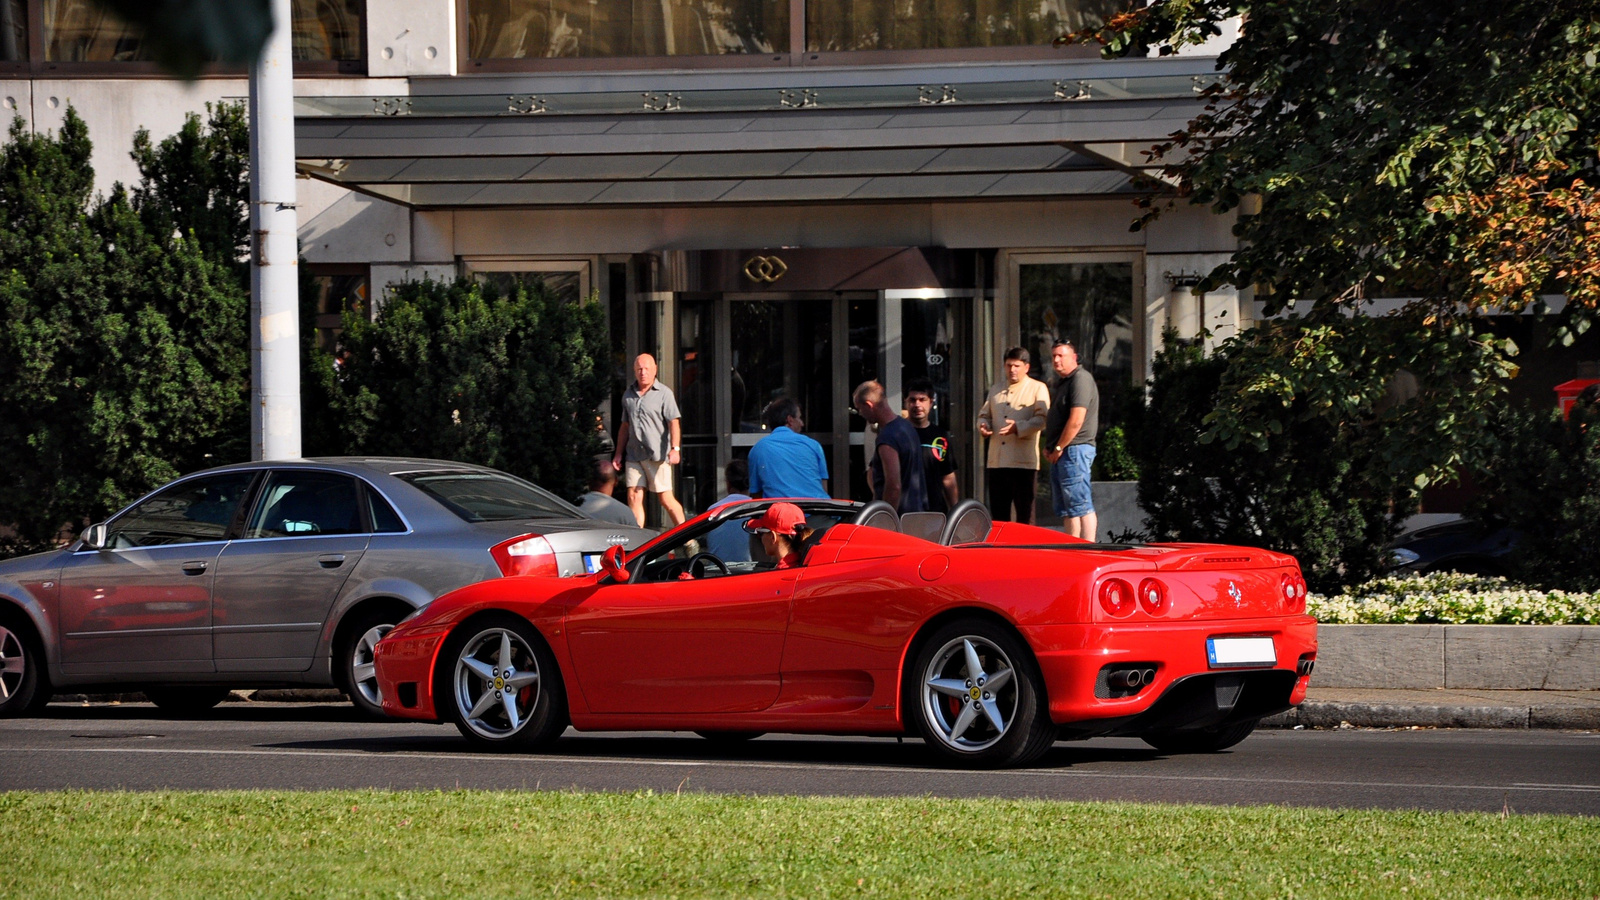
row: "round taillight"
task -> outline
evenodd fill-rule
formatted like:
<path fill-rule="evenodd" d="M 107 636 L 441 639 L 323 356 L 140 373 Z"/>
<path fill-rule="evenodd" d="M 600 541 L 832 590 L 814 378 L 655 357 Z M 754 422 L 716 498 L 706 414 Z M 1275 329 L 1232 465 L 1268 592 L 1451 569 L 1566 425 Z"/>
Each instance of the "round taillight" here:
<path fill-rule="evenodd" d="M 1112 578 L 1102 583 L 1099 593 L 1100 604 L 1109 615 L 1121 617 L 1131 614 L 1137 604 L 1132 586 L 1128 582 L 1118 578 Z"/>
<path fill-rule="evenodd" d="M 1137 596 L 1139 604 L 1148 614 L 1159 615 L 1167 609 L 1167 588 L 1163 582 L 1154 578 L 1147 578 L 1140 583 Z"/>
<path fill-rule="evenodd" d="M 1306 594 L 1306 584 L 1303 578 L 1296 574 L 1283 574 L 1282 579 L 1282 592 L 1283 600 L 1282 605 L 1285 611 L 1292 613 L 1304 609 Z"/>

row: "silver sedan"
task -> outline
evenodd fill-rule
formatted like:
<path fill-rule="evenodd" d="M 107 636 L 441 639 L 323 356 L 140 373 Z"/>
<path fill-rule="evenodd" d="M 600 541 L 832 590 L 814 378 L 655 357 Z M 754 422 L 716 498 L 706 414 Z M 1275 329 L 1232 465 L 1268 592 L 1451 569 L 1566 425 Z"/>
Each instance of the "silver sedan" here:
<path fill-rule="evenodd" d="M 231 465 L 188 475 L 142 498 L 61 550 L 0 562 L 0 718 L 39 710 L 57 690 L 141 689 L 158 705 L 177 714 L 197 714 L 217 704 L 234 688 L 337 685 L 362 711 L 382 715 L 371 649 L 391 626 L 451 589 L 512 574 L 574 575 L 598 569 L 601 555 L 612 545 L 637 546 L 653 532 L 586 519 L 575 506 L 530 483 L 494 469 L 437 460 L 393 458 L 330 458 Z"/>

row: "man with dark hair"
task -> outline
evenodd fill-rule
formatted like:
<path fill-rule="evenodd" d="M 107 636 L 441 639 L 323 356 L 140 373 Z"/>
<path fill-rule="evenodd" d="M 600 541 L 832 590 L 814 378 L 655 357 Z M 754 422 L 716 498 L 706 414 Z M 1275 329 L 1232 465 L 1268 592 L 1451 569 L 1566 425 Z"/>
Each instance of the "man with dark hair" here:
<path fill-rule="evenodd" d="M 986 466 L 990 513 L 995 520 L 1032 524 L 1039 463 L 1038 433 L 1044 428 L 1050 401 L 1048 387 L 1028 375 L 1030 357 L 1026 349 L 1014 346 L 1004 353 L 1005 380 L 992 387 L 978 417 L 978 432 L 989 439 Z"/>
<path fill-rule="evenodd" d="M 1096 452 L 1099 400 L 1098 389 L 1092 375 L 1080 364 L 1076 350 L 1068 340 L 1057 340 L 1052 351 L 1052 366 L 1060 379 L 1051 406 L 1045 432 L 1049 446 L 1047 456 L 1050 466 L 1050 481 L 1054 510 L 1069 535 L 1092 541 L 1096 540 L 1097 518 L 1093 505 L 1091 471 Z"/>
<path fill-rule="evenodd" d="M 638 525 L 632 510 L 625 504 L 615 499 L 616 473 L 609 456 L 596 457 L 588 482 L 589 491 L 579 501 L 580 510 L 588 518 L 634 527 Z"/>
<path fill-rule="evenodd" d="M 752 447 L 749 456 L 749 486 L 751 496 L 765 498 L 828 498 L 828 471 L 824 451 L 818 442 L 803 435 L 804 423 L 798 402 L 789 396 L 780 396 L 767 405 L 762 419 L 771 432 Z"/>
<path fill-rule="evenodd" d="M 886 400 L 883 386 L 875 380 L 859 384 L 852 394 L 852 404 L 859 414 L 878 429 L 878 440 L 868 463 L 868 474 L 874 498 L 884 500 L 900 513 L 925 511 L 927 496 L 921 447 L 914 427 L 905 419 L 901 418 Z"/>
<path fill-rule="evenodd" d="M 934 404 L 934 388 L 930 379 L 920 378 L 909 381 L 905 393 L 905 406 L 908 419 L 917 432 L 923 451 L 928 510 L 947 513 L 959 502 L 956 469 L 950 432 L 948 427 L 931 423 L 931 415 Z"/>
<path fill-rule="evenodd" d="M 751 560 L 749 535 L 738 522 L 727 522 L 713 530 L 706 538 L 707 550 L 724 562 L 747 562 Z M 745 460 L 734 459 L 725 467 L 725 477 L 728 493 L 709 507 L 714 509 L 728 504 L 752 500 L 748 493 L 748 469 Z"/>

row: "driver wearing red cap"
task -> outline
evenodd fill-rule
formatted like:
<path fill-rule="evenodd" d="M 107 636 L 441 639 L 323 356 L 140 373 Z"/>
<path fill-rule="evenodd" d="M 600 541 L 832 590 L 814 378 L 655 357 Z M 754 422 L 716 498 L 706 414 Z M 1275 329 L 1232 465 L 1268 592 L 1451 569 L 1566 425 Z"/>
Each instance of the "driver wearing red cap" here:
<path fill-rule="evenodd" d="M 801 566 L 800 544 L 812 534 L 812 529 L 806 525 L 805 513 L 793 503 L 780 502 L 772 504 L 761 516 L 745 522 L 744 527 L 747 531 L 760 535 L 764 549 L 768 556 L 777 559 L 776 569 Z"/>

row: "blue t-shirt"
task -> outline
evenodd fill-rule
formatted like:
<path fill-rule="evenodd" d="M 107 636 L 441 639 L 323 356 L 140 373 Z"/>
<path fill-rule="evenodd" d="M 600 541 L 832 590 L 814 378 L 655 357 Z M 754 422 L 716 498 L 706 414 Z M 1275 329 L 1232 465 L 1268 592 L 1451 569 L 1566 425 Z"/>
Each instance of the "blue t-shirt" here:
<path fill-rule="evenodd" d="M 748 459 L 750 492 L 768 498 L 828 498 L 822 482 L 829 477 L 823 448 L 817 441 L 794 432 L 786 426 L 780 426 L 752 447 Z"/>
<path fill-rule="evenodd" d="M 916 428 L 904 418 L 896 417 L 880 428 L 877 447 L 890 446 L 896 451 L 900 469 L 901 493 L 898 509 L 900 513 L 926 511 L 927 494 L 922 445 Z M 878 453 L 875 449 L 870 466 L 870 474 L 875 496 L 882 498 L 884 479 Z"/>
<path fill-rule="evenodd" d="M 708 551 L 724 562 L 749 562 L 752 558 L 750 552 L 750 533 L 744 530 L 742 522 L 726 522 L 708 533 L 706 540 Z M 734 493 L 722 498 L 709 508 L 713 509 L 732 503 L 750 500 L 750 496 Z"/>

